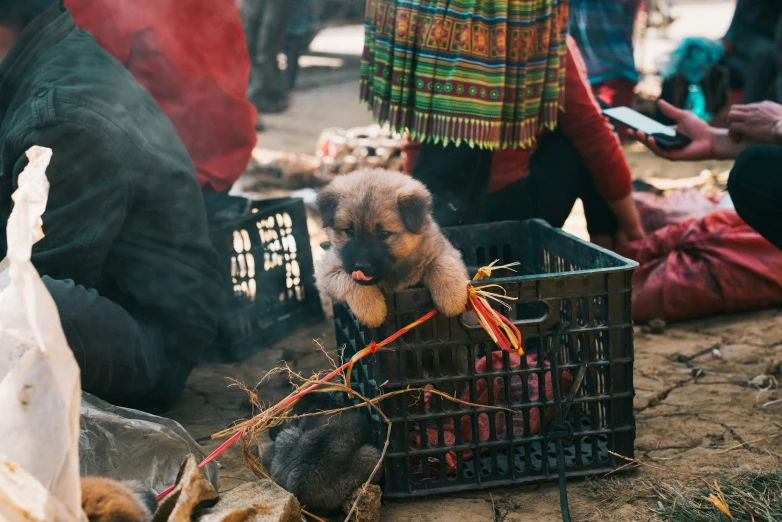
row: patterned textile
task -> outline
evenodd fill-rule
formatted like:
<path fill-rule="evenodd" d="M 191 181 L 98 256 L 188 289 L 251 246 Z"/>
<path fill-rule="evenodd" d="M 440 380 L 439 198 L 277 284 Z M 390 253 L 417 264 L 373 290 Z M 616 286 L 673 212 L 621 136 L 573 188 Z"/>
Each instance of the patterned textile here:
<path fill-rule="evenodd" d="M 568 11 L 567 0 L 367 0 L 365 44 L 361 70 L 361 96 L 380 123 L 389 123 L 394 131 L 408 130 L 414 140 L 447 144 L 464 142 L 489 149 L 526 148 L 534 145 L 537 133 L 543 129 L 554 129 L 564 97 Z"/>
<path fill-rule="evenodd" d="M 590 83 L 595 84 L 614 79 L 624 79 L 637 84 L 639 77 L 634 61 L 633 38 L 634 25 L 638 6 L 638 0 L 570 0 L 570 33 L 576 41 L 586 63 Z"/>

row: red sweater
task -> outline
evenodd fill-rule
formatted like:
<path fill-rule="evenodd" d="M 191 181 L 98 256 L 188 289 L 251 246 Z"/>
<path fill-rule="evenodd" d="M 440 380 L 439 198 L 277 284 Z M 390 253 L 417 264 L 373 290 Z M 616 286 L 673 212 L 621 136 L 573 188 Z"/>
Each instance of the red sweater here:
<path fill-rule="evenodd" d="M 570 138 L 591 172 L 597 190 L 610 203 L 623 198 L 631 192 L 631 173 L 620 144 L 610 124 L 603 115 L 587 78 L 586 67 L 574 40 L 568 35 L 567 46 L 566 99 L 558 123 L 564 134 Z M 529 159 L 536 149 L 532 148 L 525 150 L 498 150 L 493 156 L 492 170 L 489 192 L 496 192 L 529 174 Z M 411 172 L 419 154 L 420 144 L 412 142 L 405 147 L 408 159 L 405 166 L 405 172 Z"/>
<path fill-rule="evenodd" d="M 217 191 L 227 190 L 245 170 L 256 142 L 255 124 L 256 110 L 246 97 L 250 67 L 248 53 L 236 0 L 65 0 L 65 5 L 71 12 L 77 25 L 93 34 L 99 44 L 123 64 L 152 95 L 170 119 L 191 156 L 202 187 L 208 183 Z"/>

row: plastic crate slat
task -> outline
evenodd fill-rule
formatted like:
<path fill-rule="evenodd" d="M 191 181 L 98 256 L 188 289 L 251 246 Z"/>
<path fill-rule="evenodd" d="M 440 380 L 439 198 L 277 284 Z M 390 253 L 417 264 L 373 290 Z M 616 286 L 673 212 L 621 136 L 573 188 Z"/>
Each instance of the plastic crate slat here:
<path fill-rule="evenodd" d="M 406 397 L 396 397 L 379 403 L 392 422 L 391 449 L 384 464 L 385 498 L 402 498 L 548 480 L 556 476 L 553 441 L 549 440 L 549 422 L 542 413 L 554 404 L 544 391 L 545 376 L 550 370 L 542 355 L 562 322 L 568 322 L 558 358 L 559 370 L 575 376 L 581 366 L 581 354 L 588 356 L 583 385 L 573 401 L 569 417 L 573 425 L 573 440 L 564 444 L 568 477 L 604 473 L 622 465 L 607 452 L 617 450 L 632 458 L 635 433 L 632 403 L 633 330 L 630 309 L 632 272 L 638 264 L 575 238 L 538 220 L 469 226 L 443 230 L 451 242 L 463 252 L 468 267 L 489 264 L 496 254 L 503 262 L 520 261 L 519 271 L 508 277 L 495 277 L 490 281 L 506 288 L 507 294 L 520 297 L 518 304 L 543 303 L 535 308 L 517 306 L 507 315 L 510 319 L 534 317 L 520 324 L 526 352 L 538 355 L 537 364 L 511 367 L 509 355 L 502 355 L 502 370 L 487 363 L 488 371 L 476 372 L 475 363 L 480 356 L 490 358 L 498 349 L 481 329 L 467 330 L 457 318 L 436 318 L 399 340 L 394 349 L 360 360 L 353 369 L 364 390 L 377 397 L 376 382 L 384 383 L 384 391 L 431 385 L 459 396 L 469 391 L 470 402 L 476 402 L 476 386 L 483 380 L 489 404 L 494 401 L 493 387 L 499 386 L 497 400 L 524 413 L 520 415 L 485 407 L 464 407 L 440 397 L 433 398 L 427 411 L 422 396 L 414 407 Z M 389 315 L 381 332 L 388 334 L 428 311 L 433 304 L 426 288 L 412 288 L 387 297 Z M 337 346 L 346 345 L 342 357 L 349 358 L 369 342 L 386 336 L 360 326 L 346 306 L 336 305 Z M 378 446 L 384 442 L 387 426 L 372 415 Z M 445 454 L 455 453 L 457 468 L 450 476 L 446 471 Z M 480 440 L 478 425 L 482 417 L 488 421 L 487 440 Z M 436 431 L 437 446 L 429 447 L 427 428 Z M 445 427 L 454 432 L 455 444 L 445 445 Z M 537 376 L 536 401 L 529 396 L 532 376 Z M 410 429 L 418 430 L 419 447 L 411 447 Z M 532 434 L 531 417 L 537 411 L 539 431 Z M 466 374 L 456 370 L 462 357 L 467 357 Z M 461 430 L 468 430 L 471 442 L 462 441 Z M 429 470 L 430 459 L 440 464 L 438 469 Z M 362 332 L 360 341 L 350 333 Z"/>
<path fill-rule="evenodd" d="M 230 197 L 226 210 L 209 220 L 210 236 L 218 254 L 218 261 L 227 297 L 219 322 L 218 338 L 206 355 L 207 359 L 223 361 L 241 361 L 261 349 L 271 345 L 298 329 L 322 320 L 323 312 L 314 279 L 314 268 L 307 227 L 305 206 L 300 198 L 279 198 L 249 202 L 246 198 Z"/>

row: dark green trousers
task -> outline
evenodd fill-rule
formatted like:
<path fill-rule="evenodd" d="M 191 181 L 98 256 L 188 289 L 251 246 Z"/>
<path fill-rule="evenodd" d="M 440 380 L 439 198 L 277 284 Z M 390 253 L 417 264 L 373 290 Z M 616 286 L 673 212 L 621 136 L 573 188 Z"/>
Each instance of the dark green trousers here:
<path fill-rule="evenodd" d="M 167 410 L 181 394 L 192 367 L 176 354 L 176 350 L 166 347 L 161 326 L 154 322 L 133 317 L 121 306 L 102 296 L 92 289 L 87 289 L 69 280 L 56 280 L 43 275 L 42 279 L 57 306 L 64 332 L 69 345 L 80 368 L 82 389 L 112 404 L 153 412 L 161 412 Z"/>
<path fill-rule="evenodd" d="M 278 65 L 277 57 L 284 49 L 287 23 L 292 11 L 293 4 L 292 0 L 245 0 L 242 10 L 243 23 L 251 62 L 251 72 L 248 90 L 248 99 L 261 111 L 265 112 L 270 105 L 284 102 L 287 98 L 287 83 L 283 77 Z"/>

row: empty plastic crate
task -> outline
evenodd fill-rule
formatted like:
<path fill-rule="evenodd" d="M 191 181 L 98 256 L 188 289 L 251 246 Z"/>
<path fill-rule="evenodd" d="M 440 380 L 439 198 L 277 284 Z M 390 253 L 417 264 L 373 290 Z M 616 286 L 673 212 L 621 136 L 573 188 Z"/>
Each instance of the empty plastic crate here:
<path fill-rule="evenodd" d="M 511 310 L 495 307 L 516 323 L 522 333 L 525 357 L 501 351 L 468 313 L 455 319 L 438 315 L 404 335 L 390 350 L 382 350 L 356 364 L 352 374 L 352 388 L 368 397 L 409 387 L 435 389 L 482 406 L 462 406 L 433 394 L 416 392 L 390 397 L 379 403 L 392 422 L 390 445 L 384 464 L 385 498 L 398 498 L 476 489 L 554 479 L 557 473 L 553 411 L 549 350 L 555 349 L 563 388 L 569 390 L 582 367 L 582 378 L 566 418 L 570 436 L 563 439 L 566 476 L 578 476 L 605 473 L 626 462 L 612 454 L 634 457 L 635 422 L 633 411 L 633 330 L 631 316 L 631 282 L 636 263 L 578 239 L 537 220 L 446 228 L 446 236 L 462 253 L 472 276 L 477 268 L 499 258 L 501 264 L 519 261 L 516 272 L 498 271 L 489 282 L 501 285 L 510 296 L 518 297 Z M 415 288 L 387 295 L 388 316 L 383 326 L 373 331 L 360 325 L 346 305 L 335 305 L 336 338 L 346 360 L 373 340 L 379 341 L 434 308 L 428 290 Z M 387 426 L 373 409 L 361 408 L 372 420 L 376 445 L 381 448 L 386 440 Z M 497 411 L 486 406 L 501 406 L 514 411 Z"/>
<path fill-rule="evenodd" d="M 300 198 L 286 198 L 251 201 L 241 198 L 231 198 L 231 205 L 210 220 L 210 235 L 219 255 L 219 267 L 223 275 L 227 298 L 220 321 L 218 338 L 210 352 L 210 358 L 234 361 L 241 360 L 287 336 L 298 329 L 323 319 L 323 309 L 315 286 L 313 261 L 307 225 L 305 206 Z"/>

